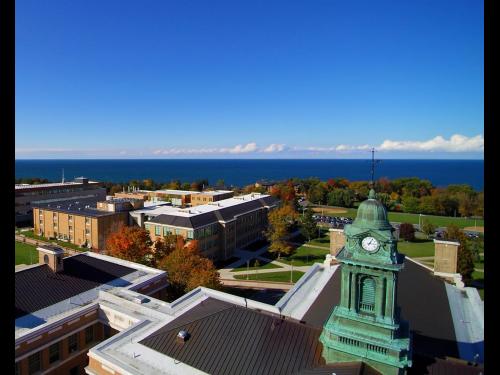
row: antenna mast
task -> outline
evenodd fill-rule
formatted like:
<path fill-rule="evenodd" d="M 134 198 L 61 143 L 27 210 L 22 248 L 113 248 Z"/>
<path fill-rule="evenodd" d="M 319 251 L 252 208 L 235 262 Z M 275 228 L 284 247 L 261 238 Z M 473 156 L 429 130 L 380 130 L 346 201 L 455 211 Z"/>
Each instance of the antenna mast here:
<path fill-rule="evenodd" d="M 374 188 L 375 184 L 374 176 L 375 172 L 375 165 L 381 161 L 379 160 L 375 160 L 374 156 L 375 150 L 375 148 L 372 148 L 371 153 L 372 153 L 371 166 L 371 188 Z"/>

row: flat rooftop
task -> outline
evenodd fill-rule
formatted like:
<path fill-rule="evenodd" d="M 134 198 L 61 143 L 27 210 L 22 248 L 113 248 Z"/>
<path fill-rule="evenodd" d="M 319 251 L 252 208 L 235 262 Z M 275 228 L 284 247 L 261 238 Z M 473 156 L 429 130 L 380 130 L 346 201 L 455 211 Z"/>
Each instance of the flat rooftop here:
<path fill-rule="evenodd" d="M 178 190 L 170 189 L 163 189 L 159 190 L 152 191 L 153 193 L 157 193 L 173 195 L 189 195 L 198 194 L 201 192 L 195 191 Z"/>
<path fill-rule="evenodd" d="M 32 203 L 32 207 L 42 209 L 58 212 L 93 217 L 100 217 L 104 216 L 115 215 L 115 212 L 106 211 L 97 209 L 97 205 L 98 199 L 95 197 L 86 199 L 70 200 L 58 200 L 48 203 L 37 202 Z"/>
<path fill-rule="evenodd" d="M 62 187 L 68 187 L 77 186 L 88 185 L 81 182 L 77 182 L 71 181 L 73 182 L 66 182 L 38 184 L 15 184 L 15 190 L 39 189 L 44 189 Z M 88 181 L 88 184 L 99 184 L 99 182 L 95 181 Z"/>
<path fill-rule="evenodd" d="M 207 195 L 214 196 L 226 194 L 230 193 L 234 193 L 233 192 L 232 190 L 211 190 L 209 191 L 203 191 L 199 193 L 202 195 Z"/>
<path fill-rule="evenodd" d="M 158 215 L 163 214 L 173 215 L 181 217 L 191 217 L 206 213 L 213 212 L 225 208 L 237 206 L 252 201 L 256 201 L 260 199 L 265 199 L 271 196 L 266 194 L 254 193 L 230 198 L 211 203 L 200 205 L 190 208 L 181 208 L 170 206 L 161 206 L 144 209 L 135 210 L 131 212 L 138 213 L 154 214 Z"/>

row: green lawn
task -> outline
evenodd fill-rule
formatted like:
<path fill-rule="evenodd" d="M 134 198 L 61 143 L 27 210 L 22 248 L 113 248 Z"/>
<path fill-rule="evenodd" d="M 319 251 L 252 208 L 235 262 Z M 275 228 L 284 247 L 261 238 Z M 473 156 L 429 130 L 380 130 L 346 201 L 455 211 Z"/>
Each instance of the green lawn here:
<path fill-rule="evenodd" d="M 268 281 L 285 282 L 290 282 L 290 276 L 291 272 L 286 271 L 284 272 L 276 272 L 268 273 L 254 274 L 248 275 L 248 280 Z M 297 282 L 304 273 L 300 271 L 293 271 L 292 277 L 293 283 Z M 247 279 L 247 275 L 235 275 L 235 279 L 245 280 Z"/>
<path fill-rule="evenodd" d="M 440 227 L 445 227 L 452 223 L 461 228 L 477 225 L 478 226 L 484 226 L 484 219 L 470 219 L 440 216 L 428 215 L 422 215 L 421 220 L 426 220 Z M 394 212 L 389 212 L 388 215 L 389 221 L 394 222 L 405 222 L 415 224 L 419 224 L 419 214 L 415 214 Z M 344 213 L 334 214 L 325 214 L 325 216 L 338 216 L 355 218 L 358 210 L 354 208 L 342 208 L 348 211 Z M 341 208 L 339 207 L 331 207 L 334 208 Z M 315 214 L 322 214 L 320 212 Z"/>
<path fill-rule="evenodd" d="M 480 256 L 481 260 L 479 261 L 474 262 L 474 264 L 475 268 L 479 269 L 483 269 L 484 271 L 484 256 Z"/>
<path fill-rule="evenodd" d="M 307 244 L 319 247 L 324 247 L 329 249 L 330 245 L 330 238 L 329 234 L 328 234 L 318 238 L 310 240 L 312 241 L 307 242 Z"/>
<path fill-rule="evenodd" d="M 415 241 L 409 242 L 402 240 L 398 241 L 398 252 L 402 253 L 408 256 L 413 258 L 434 256 L 435 252 L 435 246 L 433 240 L 421 239 L 416 238 Z"/>
<path fill-rule="evenodd" d="M 262 256 L 287 264 L 292 264 L 293 259 L 293 266 L 304 266 L 311 265 L 315 263 L 321 263 L 325 260 L 325 255 L 329 253 L 329 248 L 315 248 L 300 246 L 295 251 L 292 255 L 288 256 L 283 256 L 278 260 L 276 254 L 266 252 Z"/>
<path fill-rule="evenodd" d="M 251 260 L 250 263 L 250 267 L 248 267 L 248 270 L 255 270 L 268 269 L 283 268 L 281 267 L 276 265 L 269 262 L 264 264 L 264 261 L 259 261 L 261 265 L 259 267 L 255 267 L 254 264 L 255 260 Z M 232 270 L 231 272 L 236 272 L 247 271 L 247 265 L 245 262 L 244 264 Z"/>
<path fill-rule="evenodd" d="M 38 263 L 38 252 L 35 247 L 36 246 L 15 241 L 15 265 L 22 264 L 31 264 Z"/>
<path fill-rule="evenodd" d="M 47 242 L 54 242 L 63 247 L 65 247 L 79 251 L 88 251 L 88 249 L 83 248 L 77 245 L 68 242 L 56 240 L 50 240 L 44 237 L 39 236 L 34 234 L 33 230 L 29 230 L 31 231 L 27 231 L 20 233 L 28 237 L 42 241 Z"/>

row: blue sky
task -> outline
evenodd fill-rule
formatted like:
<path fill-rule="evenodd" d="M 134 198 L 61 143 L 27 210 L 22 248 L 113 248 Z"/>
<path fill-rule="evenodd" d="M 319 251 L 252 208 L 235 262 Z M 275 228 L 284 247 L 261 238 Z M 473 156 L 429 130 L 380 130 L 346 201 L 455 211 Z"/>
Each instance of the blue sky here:
<path fill-rule="evenodd" d="M 471 0 L 397 1 L 231 1 L 181 0 L 174 1 L 16 0 L 16 158 L 288 158 L 366 158 L 369 147 L 376 147 L 381 158 L 483 158 L 484 108 L 484 11 L 482 2 Z"/>

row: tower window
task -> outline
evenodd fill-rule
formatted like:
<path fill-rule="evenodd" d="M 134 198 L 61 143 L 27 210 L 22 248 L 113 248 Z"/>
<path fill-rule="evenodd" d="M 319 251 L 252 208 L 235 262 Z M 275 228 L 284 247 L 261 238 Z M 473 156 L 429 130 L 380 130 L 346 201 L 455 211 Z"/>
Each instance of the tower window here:
<path fill-rule="evenodd" d="M 360 310 L 367 311 L 371 312 L 374 311 L 375 303 L 375 281 L 370 277 L 365 277 L 361 283 L 361 290 L 360 301 L 359 306 Z"/>

